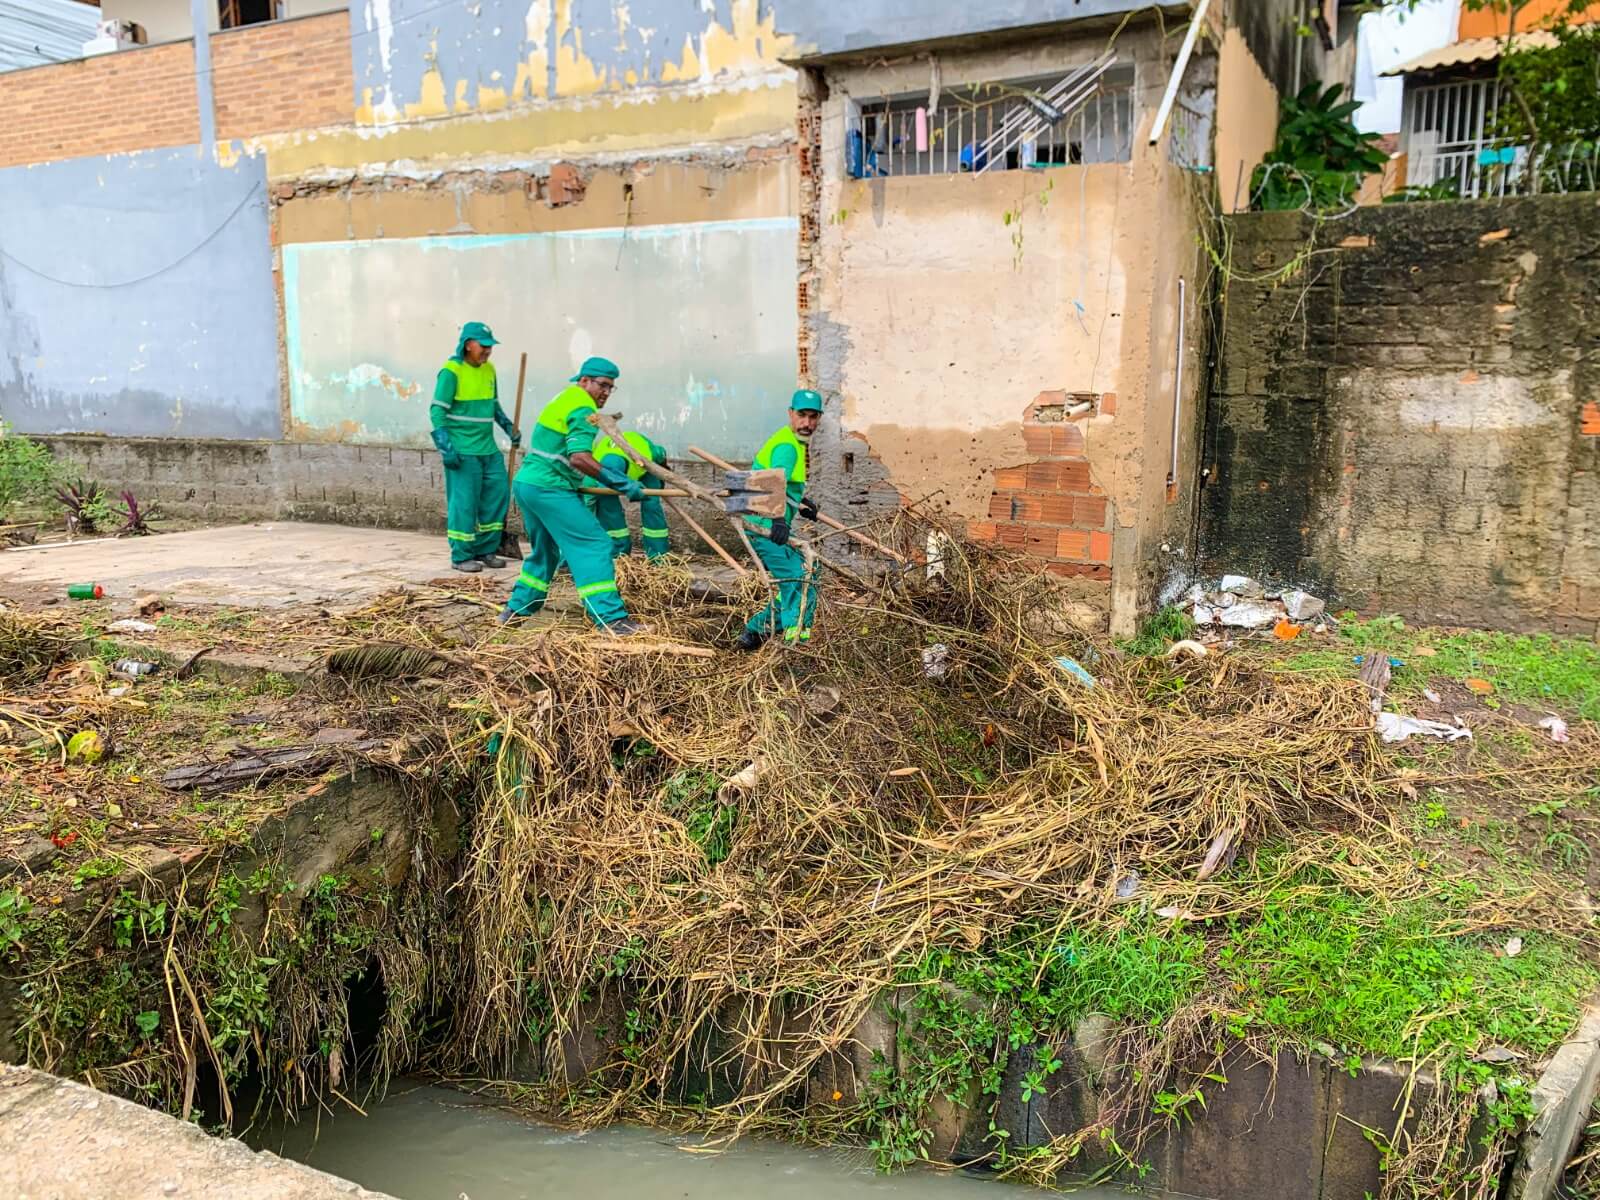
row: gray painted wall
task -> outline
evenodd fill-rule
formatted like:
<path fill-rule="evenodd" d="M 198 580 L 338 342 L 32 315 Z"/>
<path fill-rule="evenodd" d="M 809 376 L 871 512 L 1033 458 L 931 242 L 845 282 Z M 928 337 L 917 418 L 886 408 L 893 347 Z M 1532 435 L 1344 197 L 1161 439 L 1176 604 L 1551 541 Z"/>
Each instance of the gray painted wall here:
<path fill-rule="evenodd" d="M 264 157 L 239 156 L 232 167 L 220 167 L 193 146 L 124 155 L 78 159 L 0 171 L 0 416 L 23 432 L 203 437 L 280 437 L 279 378 Z"/>
<path fill-rule="evenodd" d="M 778 31 L 795 36 L 800 54 L 807 57 L 849 53 L 897 45 L 914 44 L 1012 29 L 1119 14 L 1150 6 L 1133 0 L 988 0 L 960 3 L 949 0 L 778 0 Z"/>

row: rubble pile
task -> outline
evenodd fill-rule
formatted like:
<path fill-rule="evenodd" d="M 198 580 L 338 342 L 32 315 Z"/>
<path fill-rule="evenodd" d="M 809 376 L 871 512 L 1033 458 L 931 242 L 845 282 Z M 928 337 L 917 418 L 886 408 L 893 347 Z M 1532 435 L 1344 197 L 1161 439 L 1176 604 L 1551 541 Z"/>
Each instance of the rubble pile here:
<path fill-rule="evenodd" d="M 1332 625 L 1332 618 L 1326 614 L 1324 600 L 1300 589 L 1272 589 L 1245 575 L 1224 575 L 1213 591 L 1197 583 L 1187 593 L 1196 626 L 1202 629 L 1214 626 L 1248 630 L 1270 628 L 1277 629 L 1285 623 L 1302 626 L 1315 623 L 1319 628 Z"/>

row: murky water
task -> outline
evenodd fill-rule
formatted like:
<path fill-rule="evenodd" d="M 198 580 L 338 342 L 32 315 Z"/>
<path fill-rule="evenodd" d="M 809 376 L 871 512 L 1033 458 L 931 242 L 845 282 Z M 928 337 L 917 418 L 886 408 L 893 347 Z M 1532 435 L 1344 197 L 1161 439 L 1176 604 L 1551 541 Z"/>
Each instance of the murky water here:
<path fill-rule="evenodd" d="M 555 1197 L 580 1197 L 584 1200 L 742 1200 L 759 1195 L 764 1200 L 882 1200 L 985 1200 L 1042 1195 L 952 1173 L 918 1170 L 887 1177 L 873 1173 L 868 1155 L 845 1150 L 813 1150 L 765 1140 L 745 1139 L 724 1154 L 691 1153 L 699 1139 L 625 1125 L 577 1134 L 527 1122 L 458 1092 L 401 1082 L 364 1117 L 348 1110 L 323 1115 L 319 1130 L 311 1119 L 254 1136 L 251 1143 L 404 1200 L 545 1200 Z M 1097 1189 L 1073 1194 L 1087 1200 L 1127 1200 L 1126 1193 Z"/>

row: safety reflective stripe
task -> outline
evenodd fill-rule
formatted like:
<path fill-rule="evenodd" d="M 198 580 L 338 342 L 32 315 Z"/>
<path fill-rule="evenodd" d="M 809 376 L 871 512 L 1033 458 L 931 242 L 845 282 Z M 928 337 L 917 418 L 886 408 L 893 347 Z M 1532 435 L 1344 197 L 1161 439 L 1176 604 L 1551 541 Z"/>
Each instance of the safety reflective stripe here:
<path fill-rule="evenodd" d="M 476 534 L 472 532 L 464 532 L 447 529 L 447 540 L 470 541 L 476 540 Z"/>
<path fill-rule="evenodd" d="M 550 589 L 548 582 L 524 571 L 519 574 L 519 583 L 539 592 L 546 592 Z"/>
<path fill-rule="evenodd" d="M 577 592 L 580 597 L 585 597 L 605 592 L 613 592 L 617 591 L 616 583 L 609 581 L 602 581 L 577 588 Z"/>
<path fill-rule="evenodd" d="M 446 409 L 450 408 L 452 402 L 435 399 L 431 402 L 431 407 L 438 407 Z"/>
<path fill-rule="evenodd" d="M 496 522 L 492 523 L 482 523 L 478 524 L 477 528 L 480 533 L 489 532 L 503 531 L 503 522 Z"/>
<path fill-rule="evenodd" d="M 612 538 L 621 539 L 625 539 L 629 538 L 630 534 L 628 529 L 624 527 L 620 529 L 612 529 L 607 531 Z"/>
<path fill-rule="evenodd" d="M 669 537 L 669 530 L 666 528 L 657 528 L 641 527 L 641 531 L 644 537 L 659 538 L 665 538 Z"/>
<path fill-rule="evenodd" d="M 784 640 L 787 642 L 793 642 L 799 640 L 801 633 L 800 627 L 790 627 L 785 629 L 784 634 Z"/>
<path fill-rule="evenodd" d="M 451 421 L 469 423 L 490 423 L 495 419 L 491 416 L 475 417 L 449 413 L 445 419 Z"/>

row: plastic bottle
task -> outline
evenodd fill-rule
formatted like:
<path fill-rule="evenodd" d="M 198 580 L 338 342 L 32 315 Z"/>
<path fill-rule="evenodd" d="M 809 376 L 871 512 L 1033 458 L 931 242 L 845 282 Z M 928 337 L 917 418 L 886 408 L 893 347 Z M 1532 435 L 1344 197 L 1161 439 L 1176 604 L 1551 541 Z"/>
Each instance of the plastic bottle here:
<path fill-rule="evenodd" d="M 94 583 L 83 583 L 79 584 L 70 584 L 67 590 L 68 597 L 72 599 L 98 599 L 103 598 L 104 592 L 101 585 Z"/>

